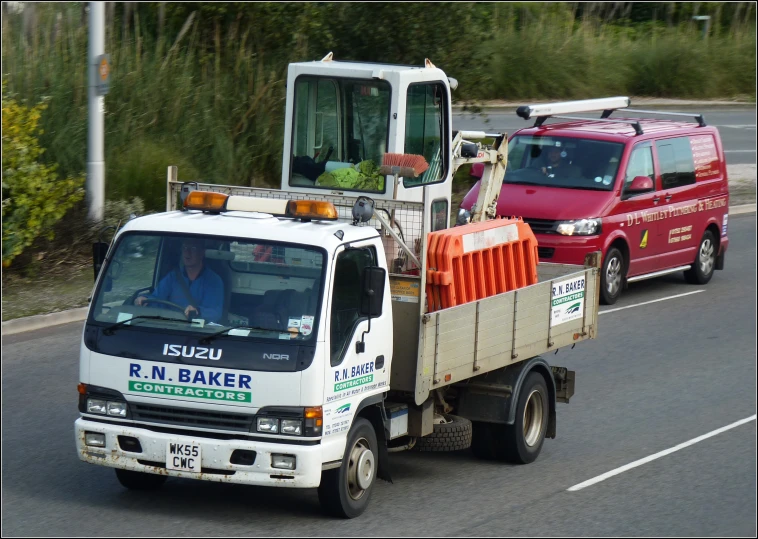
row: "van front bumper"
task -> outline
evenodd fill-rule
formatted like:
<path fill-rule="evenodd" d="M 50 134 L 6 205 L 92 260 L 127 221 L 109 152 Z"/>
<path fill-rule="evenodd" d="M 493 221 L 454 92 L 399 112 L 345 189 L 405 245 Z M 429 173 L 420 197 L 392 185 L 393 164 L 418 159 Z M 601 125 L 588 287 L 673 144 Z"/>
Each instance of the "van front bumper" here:
<path fill-rule="evenodd" d="M 602 241 L 600 236 L 566 236 L 554 234 L 535 234 L 538 244 L 538 254 L 540 262 L 546 262 L 562 264 L 568 264 L 583 265 L 586 254 L 596 251 L 602 250 Z"/>
<path fill-rule="evenodd" d="M 244 440 L 238 439 L 224 440 L 193 435 L 168 434 L 134 426 L 117 425 L 80 418 L 75 421 L 76 447 L 80 460 L 97 465 L 168 476 L 230 483 L 297 488 L 314 488 L 320 485 L 322 466 L 321 445 L 300 445 Z M 202 472 L 179 471 L 166 469 L 167 445 L 169 443 L 200 445 Z M 296 466 L 294 470 L 271 468 L 272 454 L 293 455 L 296 459 Z M 231 464 L 230 459 L 235 450 L 255 451 L 255 461 L 250 465 Z M 136 438 L 140 442 L 141 453 L 122 450 L 118 439 L 119 435 Z M 85 444 L 85 432 L 105 434 L 105 447 L 93 447 Z"/>

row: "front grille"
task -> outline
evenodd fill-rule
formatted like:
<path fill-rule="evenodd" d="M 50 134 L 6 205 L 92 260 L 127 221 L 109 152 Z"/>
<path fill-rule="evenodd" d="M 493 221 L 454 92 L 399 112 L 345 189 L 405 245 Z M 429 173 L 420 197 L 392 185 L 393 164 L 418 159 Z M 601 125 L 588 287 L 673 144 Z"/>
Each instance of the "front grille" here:
<path fill-rule="evenodd" d="M 532 230 L 535 234 L 553 234 L 556 232 L 555 229 L 556 221 L 552 220 L 525 218 L 522 220 L 529 225 Z"/>
<path fill-rule="evenodd" d="M 137 421 L 191 427 L 198 427 L 231 431 L 250 432 L 253 420 L 253 415 L 226 413 L 192 409 L 140 404 L 130 404 L 133 419 Z"/>
<path fill-rule="evenodd" d="M 555 248 L 543 247 L 539 247 L 538 245 L 538 257 L 542 259 L 548 259 L 552 258 L 554 254 Z"/>

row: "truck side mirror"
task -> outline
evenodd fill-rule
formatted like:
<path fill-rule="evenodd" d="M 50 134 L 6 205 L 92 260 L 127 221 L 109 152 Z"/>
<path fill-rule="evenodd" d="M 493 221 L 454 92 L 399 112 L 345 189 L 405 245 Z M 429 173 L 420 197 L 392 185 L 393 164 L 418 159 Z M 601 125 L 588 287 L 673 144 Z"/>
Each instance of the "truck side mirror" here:
<path fill-rule="evenodd" d="M 361 316 L 367 316 L 370 318 L 381 316 L 382 312 L 385 286 L 386 276 L 386 270 L 379 267 L 368 267 L 364 269 L 360 311 Z"/>
<path fill-rule="evenodd" d="M 97 280 L 98 275 L 101 268 L 106 257 L 109 248 L 109 244 L 104 242 L 94 242 L 93 245 L 93 257 L 94 279 Z"/>

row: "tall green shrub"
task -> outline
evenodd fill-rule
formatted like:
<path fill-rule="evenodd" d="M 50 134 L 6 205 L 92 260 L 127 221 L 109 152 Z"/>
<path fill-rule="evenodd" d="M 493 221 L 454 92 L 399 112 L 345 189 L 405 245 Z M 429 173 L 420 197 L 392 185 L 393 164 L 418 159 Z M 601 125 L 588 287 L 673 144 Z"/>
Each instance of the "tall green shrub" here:
<path fill-rule="evenodd" d="M 3 219 L 2 238 L 2 263 L 5 268 L 42 234 L 52 239 L 52 228 L 66 213 L 70 208 L 83 198 L 84 175 L 70 176 L 64 179 L 58 177 L 56 165 L 45 165 L 38 160 L 45 150 L 39 146 L 38 136 L 43 132 L 38 126 L 42 112 L 48 107 L 44 100 L 31 108 L 16 101 L 15 96 L 7 93 L 3 81 L 2 112 L 2 215 Z"/>

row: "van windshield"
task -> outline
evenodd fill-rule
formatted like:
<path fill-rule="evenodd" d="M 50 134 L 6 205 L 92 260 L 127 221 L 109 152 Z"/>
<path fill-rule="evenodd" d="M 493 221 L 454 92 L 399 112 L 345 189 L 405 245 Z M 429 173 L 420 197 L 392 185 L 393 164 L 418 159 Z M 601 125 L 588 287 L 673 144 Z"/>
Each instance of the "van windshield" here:
<path fill-rule="evenodd" d="M 516 136 L 509 143 L 508 163 L 504 183 L 539 185 L 564 188 L 600 190 L 609 191 L 613 188 L 624 146 L 620 143 L 584 139 L 549 136 Z"/>
<path fill-rule="evenodd" d="M 224 239 L 191 235 L 143 233 L 124 233 L 116 243 L 95 297 L 90 319 L 102 329 L 104 341 L 117 334 L 134 336 L 134 332 L 166 332 L 212 341 L 234 338 L 303 342 L 312 341 L 318 322 L 318 311 L 323 283 L 325 254 L 319 248 L 246 239 Z"/>

